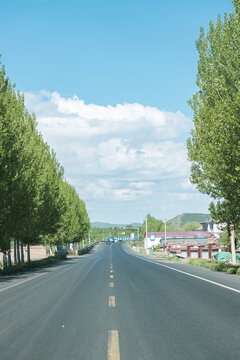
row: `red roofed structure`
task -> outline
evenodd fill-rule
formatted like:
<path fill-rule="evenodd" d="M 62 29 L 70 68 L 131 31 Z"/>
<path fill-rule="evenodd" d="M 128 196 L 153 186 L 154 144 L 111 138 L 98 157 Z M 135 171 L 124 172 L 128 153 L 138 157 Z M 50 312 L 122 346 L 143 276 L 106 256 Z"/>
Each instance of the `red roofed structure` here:
<path fill-rule="evenodd" d="M 165 236 L 165 232 L 147 232 L 147 240 L 145 236 L 145 248 L 151 248 L 155 246 L 160 244 L 161 246 L 170 244 L 193 245 L 204 245 L 208 244 L 208 239 L 213 237 L 211 236 L 213 236 L 210 232 L 206 231 L 190 231 L 186 232 L 166 232 L 166 239 Z"/>
<path fill-rule="evenodd" d="M 206 231 L 190 231 L 186 232 L 166 232 L 166 235 L 167 239 L 176 238 L 207 238 L 212 236 L 212 234 L 210 232 Z M 164 237 L 165 239 L 165 232 L 148 232 L 146 237 L 150 237 L 151 234 L 155 234 L 155 237 L 160 238 Z"/>

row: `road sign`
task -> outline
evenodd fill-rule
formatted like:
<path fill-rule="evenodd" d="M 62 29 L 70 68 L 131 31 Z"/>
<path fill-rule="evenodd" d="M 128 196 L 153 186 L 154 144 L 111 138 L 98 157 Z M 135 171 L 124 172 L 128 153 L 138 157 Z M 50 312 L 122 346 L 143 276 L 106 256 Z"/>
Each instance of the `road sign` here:
<path fill-rule="evenodd" d="M 155 241 L 155 234 L 150 234 L 150 241 Z"/>

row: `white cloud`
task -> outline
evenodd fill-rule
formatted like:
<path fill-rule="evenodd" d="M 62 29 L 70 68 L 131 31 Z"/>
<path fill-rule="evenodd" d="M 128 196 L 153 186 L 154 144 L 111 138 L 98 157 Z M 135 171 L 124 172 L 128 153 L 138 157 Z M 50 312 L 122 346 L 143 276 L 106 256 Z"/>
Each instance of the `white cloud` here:
<path fill-rule="evenodd" d="M 196 186 L 191 183 L 189 179 L 190 178 L 186 178 L 182 181 L 181 186 L 181 187 L 183 190 L 190 191 L 194 191 L 196 190 Z"/>
<path fill-rule="evenodd" d="M 137 103 L 131 104 L 118 104 L 115 106 L 103 106 L 92 104 L 86 104 L 75 96 L 72 98 L 63 98 L 57 92 L 51 93 L 46 91 L 42 91 L 37 94 L 29 93 L 25 93 L 25 102 L 30 111 L 38 113 L 38 120 L 40 129 L 55 134 L 76 137 L 92 137 L 104 135 L 125 134 L 131 135 L 136 139 L 143 137 L 154 139 L 168 139 L 176 137 L 183 131 L 189 129 L 191 125 L 191 121 L 180 112 L 173 113 L 159 110 L 155 107 L 145 106 Z"/>
<path fill-rule="evenodd" d="M 187 160 L 187 155 L 185 139 L 192 124 L 191 120 L 183 115 L 180 111 L 174 113 L 161 110 L 155 107 L 145 106 L 137 103 L 102 106 L 93 104 L 87 104 L 76 96 L 69 98 L 62 97 L 56 92 L 41 91 L 37 93 L 25 93 L 25 103 L 30 112 L 36 112 L 38 127 L 46 141 L 54 148 L 61 163 L 64 167 L 66 176 L 70 179 L 79 192 L 80 196 L 86 201 L 95 201 L 95 199 L 101 199 L 107 202 L 139 201 L 139 208 L 145 208 L 146 199 L 151 199 L 151 203 L 156 201 L 156 192 L 163 197 L 158 199 L 159 204 L 167 203 L 166 196 L 175 196 L 180 201 L 187 200 L 189 191 L 194 190 L 188 180 L 190 164 Z M 164 195 L 161 191 L 159 182 L 165 181 Z M 171 179 L 171 191 L 168 183 Z"/>
<path fill-rule="evenodd" d="M 137 190 L 126 188 L 128 189 L 118 189 L 114 190 L 114 192 L 113 199 L 116 201 L 128 201 L 135 200 L 140 197 L 143 196 L 149 196 L 153 193 L 151 191 L 141 190 Z"/>
<path fill-rule="evenodd" d="M 154 182 L 132 182 L 134 183 L 130 183 L 129 186 L 130 188 L 137 189 L 147 189 L 151 188 L 154 184 Z"/>
<path fill-rule="evenodd" d="M 201 199 L 202 199 L 202 194 L 197 192 L 193 193 L 187 193 L 181 192 L 183 193 L 178 193 L 170 192 L 169 195 L 170 196 L 176 201 L 197 201 Z"/>
<path fill-rule="evenodd" d="M 157 143 L 148 143 L 138 144 L 138 147 L 134 147 L 129 139 L 125 140 L 117 138 L 113 138 L 105 142 L 101 142 L 98 147 L 97 150 L 102 168 L 106 171 L 125 171 L 129 173 L 136 173 L 139 180 L 138 175 L 140 175 L 149 179 L 155 179 L 161 176 L 183 176 L 187 174 L 189 170 L 189 164 L 187 161 L 186 149 L 184 144 L 176 144 L 172 141 L 164 141 Z"/>

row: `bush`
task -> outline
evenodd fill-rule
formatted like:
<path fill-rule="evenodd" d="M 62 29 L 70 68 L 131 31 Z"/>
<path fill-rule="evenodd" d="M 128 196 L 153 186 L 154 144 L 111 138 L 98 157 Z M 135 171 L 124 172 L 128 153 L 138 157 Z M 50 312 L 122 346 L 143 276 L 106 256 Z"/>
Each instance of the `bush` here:
<path fill-rule="evenodd" d="M 239 275 L 240 275 L 240 267 L 238 267 L 236 274 Z"/>
<path fill-rule="evenodd" d="M 237 268 L 231 267 L 227 269 L 227 273 L 232 274 L 236 274 L 237 270 Z"/>
<path fill-rule="evenodd" d="M 231 264 L 229 263 L 228 265 L 227 263 L 214 261 L 201 259 L 196 259 L 190 258 L 188 262 L 188 264 L 206 268 L 217 271 L 230 273 L 231 274 L 236 274 L 240 275 L 240 266 L 235 266 L 235 267 Z"/>
<path fill-rule="evenodd" d="M 218 262 L 214 262 L 216 263 L 212 263 L 212 270 L 218 271 L 222 272 L 220 271 L 225 271 L 222 269 L 226 268 L 226 265 L 224 263 Z"/>
<path fill-rule="evenodd" d="M 180 260 L 179 257 L 178 257 L 175 255 L 171 256 L 169 259 L 172 261 L 179 261 Z"/>
<path fill-rule="evenodd" d="M 222 268 L 222 272 L 228 272 L 228 269 L 232 266 L 230 265 L 231 266 L 226 265 Z"/>

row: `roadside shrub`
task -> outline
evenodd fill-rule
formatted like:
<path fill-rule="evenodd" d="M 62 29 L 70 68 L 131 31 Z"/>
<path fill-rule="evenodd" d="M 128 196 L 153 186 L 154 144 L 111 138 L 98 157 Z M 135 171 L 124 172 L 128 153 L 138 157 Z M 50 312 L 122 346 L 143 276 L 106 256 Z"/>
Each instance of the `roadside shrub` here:
<path fill-rule="evenodd" d="M 172 261 L 179 261 L 180 259 L 175 255 L 168 258 Z"/>
<path fill-rule="evenodd" d="M 233 266 L 232 264 L 228 263 L 214 261 L 201 259 L 190 258 L 188 262 L 188 264 L 192 265 L 206 268 L 217 271 L 230 273 L 231 274 L 236 274 L 240 275 L 240 266 Z"/>
<path fill-rule="evenodd" d="M 207 260 L 196 258 L 190 258 L 188 262 L 188 264 L 189 264 L 201 267 L 207 268 L 211 268 L 212 266 L 212 262 L 211 262 Z"/>
<path fill-rule="evenodd" d="M 219 262 L 214 262 L 216 263 L 212 263 L 212 270 L 218 271 L 222 272 L 220 271 L 223 271 L 223 268 L 227 266 L 223 263 Z"/>
<path fill-rule="evenodd" d="M 229 268 L 229 266 L 225 265 L 222 269 L 221 271 L 223 272 L 227 272 Z"/>
<path fill-rule="evenodd" d="M 232 274 L 236 274 L 237 270 L 237 268 L 231 267 L 227 269 L 227 273 Z"/>

